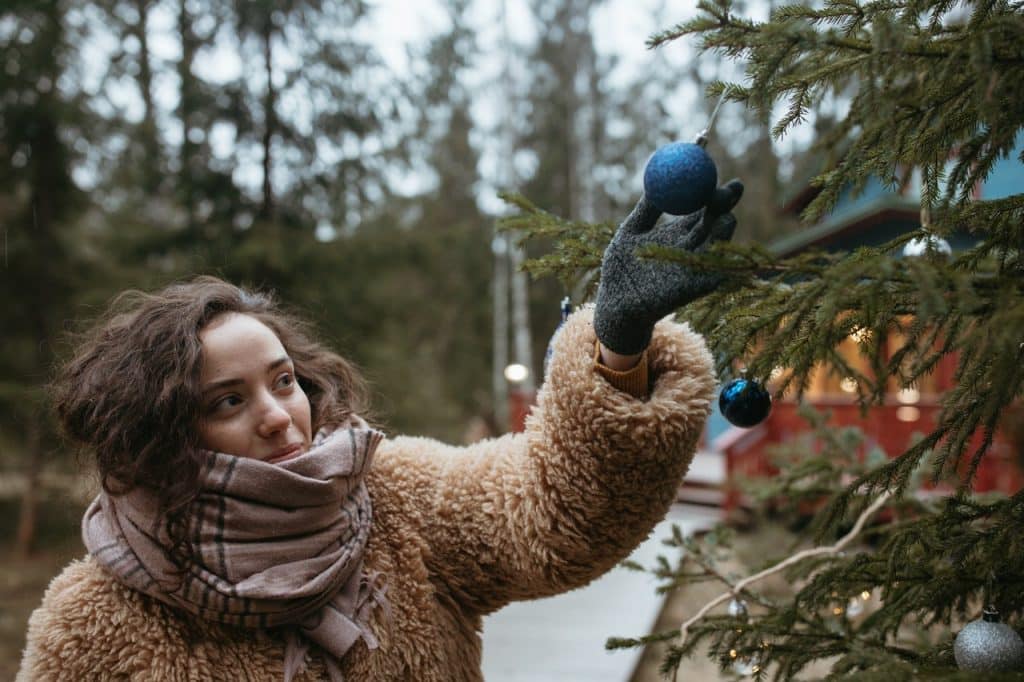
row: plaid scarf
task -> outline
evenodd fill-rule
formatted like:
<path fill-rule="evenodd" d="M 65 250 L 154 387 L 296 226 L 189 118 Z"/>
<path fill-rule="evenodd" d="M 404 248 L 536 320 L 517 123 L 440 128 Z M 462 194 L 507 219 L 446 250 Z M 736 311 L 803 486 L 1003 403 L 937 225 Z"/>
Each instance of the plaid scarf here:
<path fill-rule="evenodd" d="M 302 665 L 310 641 L 322 647 L 331 679 L 340 680 L 340 658 L 361 637 L 371 651 L 379 646 L 367 623 L 374 604 L 387 607 L 379 574 L 364 575 L 362 559 L 372 523 L 371 501 L 363 480 L 383 435 L 355 416 L 350 423 L 331 432 L 320 431 L 308 453 L 279 464 L 207 451 L 200 475 L 200 492 L 191 509 L 190 537 L 194 558 L 183 574 L 167 555 L 170 542 L 152 494 L 139 489 L 122 496 L 99 495 L 87 509 L 81 526 L 87 551 L 124 585 L 199 617 L 221 623 L 252 628 L 286 627 L 285 680 L 289 682 Z"/>

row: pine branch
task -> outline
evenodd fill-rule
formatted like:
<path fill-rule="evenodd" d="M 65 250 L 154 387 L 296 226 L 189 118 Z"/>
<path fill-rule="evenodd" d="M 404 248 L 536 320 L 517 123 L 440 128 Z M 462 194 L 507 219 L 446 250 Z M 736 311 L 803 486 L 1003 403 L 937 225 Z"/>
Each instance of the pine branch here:
<path fill-rule="evenodd" d="M 849 160 L 817 179 L 824 190 L 809 210 L 808 218 L 817 217 L 832 207 L 841 189 L 851 183 L 855 186 L 869 176 L 895 177 L 899 165 L 917 166 L 937 160 L 927 154 L 957 152 L 961 140 L 975 139 L 958 152 L 956 178 L 971 176 L 972 183 L 985 178 L 996 160 L 1006 155 L 1024 121 L 1020 93 L 1024 76 L 1024 21 L 1019 7 L 998 3 L 977 8 L 968 25 L 946 24 L 940 7 L 926 7 L 935 3 L 884 2 L 880 3 L 828 2 L 822 7 L 791 5 L 778 7 L 768 22 L 755 22 L 736 16 L 729 1 L 698 3 L 699 16 L 652 37 L 647 43 L 653 47 L 690 35 L 700 37 L 700 49 L 746 60 L 749 83 L 731 94 L 730 99 L 744 101 L 764 112 L 781 100 L 789 101 L 788 111 L 776 123 L 772 133 L 780 137 L 808 116 L 813 105 L 829 93 L 841 98 L 849 87 L 860 84 L 845 123 L 821 143 L 823 148 L 846 143 Z M 930 22 L 922 25 L 917 18 L 927 9 L 932 9 Z M 937 72 L 939 76 L 926 80 L 912 75 Z M 958 200 L 965 203 L 970 197 L 962 192 Z"/>
<path fill-rule="evenodd" d="M 503 192 L 498 195 L 510 205 L 518 209 L 519 213 L 506 216 L 499 220 L 499 230 L 521 234 L 521 244 L 531 240 L 553 240 L 555 245 L 552 252 L 541 257 L 528 260 L 523 268 L 534 277 L 554 276 L 568 289 L 574 288 L 576 283 L 600 266 L 604 249 L 614 233 L 615 225 L 611 223 L 592 224 L 576 221 L 567 221 L 539 208 L 520 194 Z M 595 279 L 591 287 L 597 287 Z"/>
<path fill-rule="evenodd" d="M 737 582 L 731 591 L 725 592 L 708 602 L 692 617 L 686 621 L 680 626 L 679 635 L 680 643 L 685 644 L 689 629 L 692 625 L 704 617 L 707 612 L 730 597 L 743 591 L 746 587 L 802 561 L 819 556 L 830 556 L 838 553 L 858 536 L 869 518 L 883 506 L 889 500 L 890 494 L 887 490 L 877 498 L 865 509 L 847 534 L 833 545 L 826 547 L 819 547 L 805 550 L 771 567 Z"/>

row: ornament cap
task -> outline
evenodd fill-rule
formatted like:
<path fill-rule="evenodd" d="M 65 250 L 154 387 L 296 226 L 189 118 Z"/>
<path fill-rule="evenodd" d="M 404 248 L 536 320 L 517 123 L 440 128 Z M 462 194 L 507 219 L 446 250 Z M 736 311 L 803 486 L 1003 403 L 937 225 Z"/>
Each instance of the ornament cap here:
<path fill-rule="evenodd" d="M 983 611 L 982 617 L 984 621 L 996 623 L 1001 622 L 1001 618 L 999 612 L 995 607 L 990 605 L 986 607 Z"/>

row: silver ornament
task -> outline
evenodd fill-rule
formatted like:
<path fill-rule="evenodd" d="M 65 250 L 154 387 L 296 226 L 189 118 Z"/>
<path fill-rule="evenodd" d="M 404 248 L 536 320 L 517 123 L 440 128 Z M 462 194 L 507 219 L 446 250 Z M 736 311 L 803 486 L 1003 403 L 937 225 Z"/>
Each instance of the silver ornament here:
<path fill-rule="evenodd" d="M 903 257 L 919 257 L 931 253 L 946 256 L 950 255 L 952 251 L 950 244 L 944 238 L 934 235 L 930 235 L 924 238 L 915 238 L 906 243 L 903 248 L 902 253 Z"/>
<path fill-rule="evenodd" d="M 730 617 L 747 620 L 748 616 L 748 610 L 746 602 L 741 599 L 735 598 L 730 601 L 727 608 L 727 612 Z"/>
<path fill-rule="evenodd" d="M 954 646 L 954 654 L 957 665 L 961 670 L 972 671 L 1010 672 L 1024 670 L 1024 642 L 1014 629 L 1000 621 L 998 612 L 993 608 L 985 608 L 982 619 L 970 622 L 957 634 Z"/>
<path fill-rule="evenodd" d="M 753 657 L 739 657 L 734 660 L 731 666 L 732 672 L 737 675 L 743 677 L 751 676 L 757 674 L 760 670 L 760 658 L 756 655 Z"/>
<path fill-rule="evenodd" d="M 864 590 L 858 595 L 850 598 L 845 611 L 846 618 L 855 618 L 862 614 L 865 610 L 867 601 L 871 599 L 872 594 L 869 590 Z"/>

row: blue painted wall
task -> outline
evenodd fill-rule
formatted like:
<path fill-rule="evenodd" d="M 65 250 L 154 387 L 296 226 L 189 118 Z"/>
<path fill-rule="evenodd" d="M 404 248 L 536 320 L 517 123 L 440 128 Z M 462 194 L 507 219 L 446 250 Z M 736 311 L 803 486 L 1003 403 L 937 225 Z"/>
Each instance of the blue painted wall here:
<path fill-rule="evenodd" d="M 719 409 L 717 395 L 712 402 L 712 410 L 705 425 L 705 441 L 707 446 L 710 447 L 715 439 L 733 427 L 721 413 Z"/>
<path fill-rule="evenodd" d="M 849 186 L 841 191 L 831 215 L 834 218 L 841 218 L 846 215 L 869 205 L 882 198 L 896 194 L 876 178 L 872 177 L 868 181 L 862 191 L 855 196 Z"/>
<path fill-rule="evenodd" d="M 1007 158 L 1001 159 L 996 162 L 988 179 L 981 188 L 981 198 L 986 199 L 997 199 L 1024 192 L 1024 166 L 1019 159 L 1024 147 L 1024 131 L 1020 131 L 1017 136 L 1014 149 Z"/>

